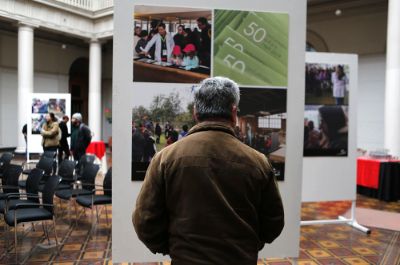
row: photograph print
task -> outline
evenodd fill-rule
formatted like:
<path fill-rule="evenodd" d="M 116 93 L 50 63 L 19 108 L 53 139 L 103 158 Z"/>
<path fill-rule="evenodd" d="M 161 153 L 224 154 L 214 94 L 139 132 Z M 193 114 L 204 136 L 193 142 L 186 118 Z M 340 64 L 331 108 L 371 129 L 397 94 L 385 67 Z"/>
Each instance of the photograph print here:
<path fill-rule="evenodd" d="M 214 49 L 213 76 L 226 76 L 236 81 L 239 85 L 246 86 L 281 87 L 287 87 L 288 82 L 288 45 L 289 23 L 289 15 L 284 13 L 260 12 L 225 10 L 215 10 L 214 43 Z"/>
<path fill-rule="evenodd" d="M 133 81 L 138 82 L 190 83 L 197 83 L 206 78 L 210 77 L 211 62 L 212 12 L 210 9 L 157 6 L 136 5 L 134 8 L 134 42 L 132 46 L 133 52 Z"/>
<path fill-rule="evenodd" d="M 192 88 L 188 87 L 187 89 L 178 89 L 174 90 L 158 88 L 147 90 L 144 97 L 133 104 L 132 115 L 132 180 L 143 180 L 148 166 L 153 156 L 162 149 L 184 138 L 195 124 L 193 117 L 193 99 Z M 284 180 L 286 144 L 286 103 L 287 91 L 283 89 L 273 89 L 251 88 L 240 88 L 241 94 L 237 123 L 234 129 L 236 137 L 244 143 L 262 153 L 268 158 L 275 170 L 275 175 L 278 180 Z"/>
<path fill-rule="evenodd" d="M 241 96 L 239 106 L 238 119 L 238 123 L 235 129 L 236 136 L 239 140 L 262 153 L 269 159 L 274 169 L 277 180 L 284 180 L 285 166 L 286 140 L 286 125 L 287 115 L 286 110 L 287 90 L 283 89 L 259 88 L 241 87 L 240 92 Z"/>
<path fill-rule="evenodd" d="M 335 64 L 307 63 L 305 71 L 306 77 L 306 105 L 348 105 L 349 99 L 349 65 Z"/>
<path fill-rule="evenodd" d="M 304 156 L 348 156 L 348 106 L 330 105 L 305 105 L 304 132 Z"/>

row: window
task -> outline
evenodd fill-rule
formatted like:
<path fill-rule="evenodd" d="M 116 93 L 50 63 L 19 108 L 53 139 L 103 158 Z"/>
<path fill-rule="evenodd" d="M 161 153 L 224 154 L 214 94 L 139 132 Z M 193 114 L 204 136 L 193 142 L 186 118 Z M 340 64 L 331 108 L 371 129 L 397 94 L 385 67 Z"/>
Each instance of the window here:
<path fill-rule="evenodd" d="M 258 119 L 258 127 L 261 128 L 280 129 L 282 128 L 282 119 L 285 119 L 286 117 L 286 113 L 282 113 L 280 114 L 276 114 L 268 116 L 260 117 Z"/>

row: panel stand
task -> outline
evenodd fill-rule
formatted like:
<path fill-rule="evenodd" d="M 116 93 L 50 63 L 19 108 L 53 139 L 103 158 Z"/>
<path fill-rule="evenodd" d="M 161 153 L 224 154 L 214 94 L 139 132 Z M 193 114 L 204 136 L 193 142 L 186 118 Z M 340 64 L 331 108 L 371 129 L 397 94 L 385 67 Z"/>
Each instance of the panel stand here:
<path fill-rule="evenodd" d="M 372 233 L 370 229 L 361 225 L 356 221 L 355 217 L 356 201 L 354 200 L 352 201 L 351 210 L 351 214 L 350 219 L 343 216 L 338 216 L 338 219 L 322 220 L 316 220 L 302 221 L 300 222 L 301 226 L 307 225 L 328 224 L 342 224 L 344 223 L 349 225 L 367 234 L 368 234 Z"/>

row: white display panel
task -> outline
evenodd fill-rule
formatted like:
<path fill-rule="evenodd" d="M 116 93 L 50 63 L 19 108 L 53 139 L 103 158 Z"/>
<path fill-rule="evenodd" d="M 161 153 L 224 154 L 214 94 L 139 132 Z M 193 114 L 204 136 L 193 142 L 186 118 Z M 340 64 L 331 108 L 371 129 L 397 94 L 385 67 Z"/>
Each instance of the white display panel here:
<path fill-rule="evenodd" d="M 44 121 L 44 116 L 48 113 L 53 112 L 58 120 L 61 121 L 64 115 L 71 117 L 71 94 L 45 93 L 32 93 L 29 97 L 28 103 L 29 109 L 27 115 L 27 129 L 28 153 L 43 153 L 42 138 L 40 131 Z M 69 122 L 67 125 L 69 133 L 71 131 L 70 124 Z"/>
<path fill-rule="evenodd" d="M 131 138 L 132 102 L 135 97 L 141 97 L 140 90 L 152 89 L 156 87 L 161 89 L 165 84 L 131 82 L 133 78 L 132 48 L 133 38 L 133 17 L 134 5 L 151 5 L 217 9 L 241 10 L 249 11 L 287 13 L 289 18 L 287 100 L 287 112 L 286 159 L 285 180 L 279 183 L 285 209 L 285 227 L 280 237 L 270 245 L 266 245 L 259 254 L 259 258 L 270 257 L 297 257 L 299 253 L 301 189 L 302 155 L 302 143 L 299 139 L 303 132 L 304 84 L 305 28 L 306 14 L 306 1 L 291 0 L 279 1 L 234 1 L 222 0 L 211 2 L 201 0 L 190 6 L 186 1 L 175 0 L 171 1 L 136 1 L 116 1 L 114 9 L 115 14 L 114 21 L 113 104 L 113 208 L 113 262 L 142 262 L 166 260 L 170 257 L 159 255 L 154 255 L 139 241 L 134 230 L 131 219 L 137 196 L 141 187 L 141 182 L 132 182 L 130 177 L 131 167 Z M 186 87 L 188 84 L 181 84 L 174 87 Z"/>
<path fill-rule="evenodd" d="M 302 202 L 330 201 L 345 200 L 356 200 L 356 174 L 357 142 L 356 138 L 357 134 L 357 95 L 358 73 L 358 56 L 351 54 L 318 53 L 309 51 L 306 55 L 306 64 L 347 65 L 349 78 L 348 87 L 348 96 L 346 96 L 346 106 L 348 104 L 348 151 L 346 156 L 325 156 L 303 157 L 303 174 L 302 197 Z"/>

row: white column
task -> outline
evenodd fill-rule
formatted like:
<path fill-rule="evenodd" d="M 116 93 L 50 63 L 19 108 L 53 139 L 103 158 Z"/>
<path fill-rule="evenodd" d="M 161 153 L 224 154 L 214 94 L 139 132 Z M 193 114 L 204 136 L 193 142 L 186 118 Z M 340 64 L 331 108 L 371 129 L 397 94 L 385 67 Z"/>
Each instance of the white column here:
<path fill-rule="evenodd" d="M 15 152 L 20 153 L 25 153 L 26 144 L 24 138 L 22 134 L 22 128 L 25 124 L 29 122 L 28 112 L 30 105 L 27 101 L 30 93 L 34 92 L 33 91 L 33 61 L 34 57 L 33 50 L 34 32 L 33 27 L 24 24 L 20 24 L 18 30 L 18 104 L 18 129 L 16 133 L 18 134 L 18 144 L 17 148 Z"/>
<path fill-rule="evenodd" d="M 101 116 L 102 112 L 101 95 L 101 43 L 97 40 L 91 40 L 90 44 L 89 67 L 89 126 L 92 132 L 93 136 L 92 140 L 97 141 L 101 140 Z"/>
<path fill-rule="evenodd" d="M 396 0 L 389 0 L 388 15 L 387 37 L 386 78 L 385 101 L 385 137 L 384 141 L 385 147 L 393 156 L 400 156 L 400 51 L 399 47 L 400 43 L 400 1 Z"/>

